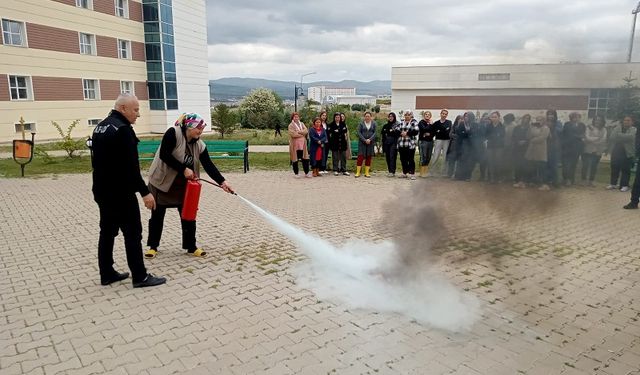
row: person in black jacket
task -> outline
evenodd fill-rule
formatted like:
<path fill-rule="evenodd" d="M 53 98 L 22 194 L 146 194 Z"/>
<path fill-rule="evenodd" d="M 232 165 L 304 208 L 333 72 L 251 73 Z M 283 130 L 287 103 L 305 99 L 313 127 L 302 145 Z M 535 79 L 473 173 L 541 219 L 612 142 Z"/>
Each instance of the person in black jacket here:
<path fill-rule="evenodd" d="M 423 114 L 423 119 L 418 123 L 419 131 L 419 143 L 418 143 L 420 155 L 420 177 L 427 177 L 428 168 L 431 158 L 434 144 L 435 130 L 434 126 L 431 121 L 432 115 L 431 111 L 425 111 Z"/>
<path fill-rule="evenodd" d="M 327 132 L 329 144 L 329 148 L 332 152 L 332 160 L 334 175 L 336 176 L 340 173 L 346 176 L 350 176 L 346 166 L 347 156 L 351 154 L 350 147 L 349 132 L 346 123 L 341 118 L 341 113 L 334 113 L 333 120 L 327 127 L 328 131 Z"/>
<path fill-rule="evenodd" d="M 586 127 L 584 123 L 580 122 L 581 116 L 578 112 L 573 112 L 569 115 L 570 121 L 564 124 L 560 138 L 561 152 L 562 168 L 563 184 L 566 186 L 570 186 L 575 184 L 575 173 L 579 157 L 583 152 Z"/>
<path fill-rule="evenodd" d="M 638 209 L 638 205 L 640 201 L 640 177 L 639 179 L 640 171 L 640 124 L 635 124 L 637 131 L 636 130 L 635 140 L 636 162 L 636 168 L 635 177 L 631 192 L 631 198 L 629 203 L 622 208 L 627 209 Z M 633 121 L 635 123 L 635 119 L 634 119 L 629 116 Z"/>
<path fill-rule="evenodd" d="M 434 159 L 432 165 L 434 168 L 437 163 L 442 152 L 443 162 L 441 169 L 441 175 L 446 177 L 446 159 L 450 142 L 450 134 L 452 126 L 452 122 L 447 119 L 449 113 L 447 109 L 442 109 L 440 113 L 440 119 L 434 123 L 435 135 L 435 141 L 433 155 Z"/>
<path fill-rule="evenodd" d="M 381 133 L 383 149 L 385 156 L 386 163 L 388 168 L 388 173 L 387 177 L 395 177 L 397 158 L 398 153 L 397 148 L 397 144 L 399 133 L 397 129 L 398 121 L 395 113 L 391 112 L 388 116 L 388 121 L 382 128 Z"/>
<path fill-rule="evenodd" d="M 504 125 L 500 122 L 500 113 L 497 111 L 493 111 L 489 117 L 490 121 L 485 130 L 487 142 L 486 149 L 486 155 L 488 170 L 488 178 L 490 183 L 495 183 L 502 182 L 503 174 L 503 162 L 505 143 L 505 138 L 506 134 Z"/>
<path fill-rule="evenodd" d="M 139 116 L 139 103 L 134 95 L 124 94 L 119 96 L 109 116 L 99 123 L 93 131 L 92 139 L 93 195 L 99 208 L 100 220 L 100 232 L 98 244 L 98 261 L 102 286 L 126 279 L 130 274 L 117 272 L 114 268 L 113 250 L 115 237 L 120 229 L 123 233 L 128 266 L 132 274 L 133 287 L 146 287 L 164 284 L 167 279 L 147 273 L 143 260 L 141 243 L 142 235 L 142 227 L 139 206 L 135 194 L 139 192 L 147 209 L 155 209 L 155 201 L 141 176 L 137 148 L 138 139 L 132 126 Z"/>

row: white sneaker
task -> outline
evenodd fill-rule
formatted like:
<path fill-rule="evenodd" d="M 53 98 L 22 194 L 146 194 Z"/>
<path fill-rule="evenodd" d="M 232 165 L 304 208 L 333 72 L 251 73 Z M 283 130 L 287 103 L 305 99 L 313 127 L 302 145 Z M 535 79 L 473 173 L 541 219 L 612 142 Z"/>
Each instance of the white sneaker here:
<path fill-rule="evenodd" d="M 618 188 L 616 185 L 608 185 L 606 188 L 606 190 L 614 190 Z"/>
<path fill-rule="evenodd" d="M 415 175 L 411 175 L 410 178 L 410 180 L 416 180 L 416 179 Z"/>
<path fill-rule="evenodd" d="M 629 187 L 628 186 L 624 186 L 620 188 L 620 190 L 621 192 L 625 192 L 629 191 Z"/>
<path fill-rule="evenodd" d="M 294 178 L 300 178 L 301 176 L 297 174 L 294 174 Z"/>
<path fill-rule="evenodd" d="M 402 174 L 397 177 L 399 178 L 405 178 L 409 177 L 405 174 Z"/>
<path fill-rule="evenodd" d="M 337 171 L 333 173 L 335 175 L 333 176 L 338 176 L 339 174 Z"/>
<path fill-rule="evenodd" d="M 313 177 L 311 173 L 308 173 L 304 175 L 306 176 L 304 177 L 308 178 L 312 178 Z"/>
<path fill-rule="evenodd" d="M 345 176 L 350 176 L 350 173 L 346 171 L 344 171 L 343 174 Z"/>

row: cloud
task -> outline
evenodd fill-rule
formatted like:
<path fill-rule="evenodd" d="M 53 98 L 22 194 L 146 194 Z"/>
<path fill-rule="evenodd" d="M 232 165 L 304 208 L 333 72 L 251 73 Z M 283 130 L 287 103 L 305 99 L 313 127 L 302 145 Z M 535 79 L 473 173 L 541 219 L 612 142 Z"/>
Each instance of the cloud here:
<path fill-rule="evenodd" d="M 295 2 L 279 0 L 266 2 L 256 0 L 227 2 L 207 0 L 210 78 L 234 76 L 295 80 L 303 73 L 316 70 L 315 80 L 331 80 L 352 79 L 363 80 L 390 79 L 391 66 L 537 62 L 546 63 L 564 61 L 601 62 L 625 61 L 629 35 L 630 11 L 635 5 L 633 1 L 615 0 L 604 2 L 569 0 L 562 2 L 552 0 L 460 0 L 455 3 L 417 0 L 352 2 L 331 0 L 320 2 L 304 0 Z"/>

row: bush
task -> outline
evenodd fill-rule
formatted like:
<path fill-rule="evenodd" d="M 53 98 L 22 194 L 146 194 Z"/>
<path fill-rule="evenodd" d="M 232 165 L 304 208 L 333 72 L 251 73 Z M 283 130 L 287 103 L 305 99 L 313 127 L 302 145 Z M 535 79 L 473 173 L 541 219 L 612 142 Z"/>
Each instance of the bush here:
<path fill-rule="evenodd" d="M 56 128 L 62 139 L 59 143 L 59 147 L 67 152 L 67 157 L 71 158 L 75 157 L 74 153 L 85 148 L 85 139 L 75 140 L 71 137 L 72 130 L 79 124 L 79 120 L 74 120 L 69 126 L 65 132 L 63 131 L 61 126 L 56 122 L 52 120 L 52 125 Z"/>

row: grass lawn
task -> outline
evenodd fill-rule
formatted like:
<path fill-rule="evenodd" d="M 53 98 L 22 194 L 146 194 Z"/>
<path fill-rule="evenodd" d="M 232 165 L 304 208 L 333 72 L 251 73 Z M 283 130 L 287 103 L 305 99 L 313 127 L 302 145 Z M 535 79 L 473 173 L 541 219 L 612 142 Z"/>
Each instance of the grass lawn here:
<path fill-rule="evenodd" d="M 78 173 L 91 173 L 91 162 L 89 156 L 75 157 L 71 159 L 64 157 L 53 157 L 48 160 L 35 156 L 32 162 L 25 167 L 25 177 L 47 176 L 63 174 Z M 288 153 L 250 153 L 249 158 L 250 170 L 289 170 L 289 157 Z M 0 159 L 0 178 L 5 177 L 20 177 L 20 166 L 11 159 Z M 214 160 L 215 165 L 223 172 L 243 172 L 243 160 Z M 148 169 L 151 161 L 141 161 L 141 167 L 143 171 Z"/>

